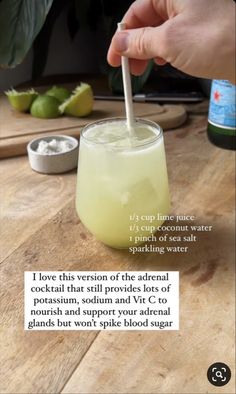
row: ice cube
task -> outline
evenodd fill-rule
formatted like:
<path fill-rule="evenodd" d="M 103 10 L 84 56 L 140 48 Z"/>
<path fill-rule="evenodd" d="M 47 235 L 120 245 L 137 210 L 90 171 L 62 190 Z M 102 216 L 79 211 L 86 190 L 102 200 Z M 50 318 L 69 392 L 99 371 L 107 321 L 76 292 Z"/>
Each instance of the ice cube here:
<path fill-rule="evenodd" d="M 158 193 L 156 189 L 154 187 L 151 182 L 149 178 L 144 178 L 130 186 L 128 189 L 129 197 L 128 202 L 134 211 L 134 212 L 140 208 L 142 211 L 145 210 L 145 206 L 148 210 L 151 209 L 155 209 L 157 204 L 158 197 Z"/>

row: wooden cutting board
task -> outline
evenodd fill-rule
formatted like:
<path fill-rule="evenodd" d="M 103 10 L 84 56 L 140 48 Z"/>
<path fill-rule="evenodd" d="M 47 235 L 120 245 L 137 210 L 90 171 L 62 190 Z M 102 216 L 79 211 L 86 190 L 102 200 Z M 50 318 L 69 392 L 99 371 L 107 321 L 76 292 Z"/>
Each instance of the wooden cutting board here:
<path fill-rule="evenodd" d="M 87 117 L 81 118 L 77 118 L 64 116 L 56 119 L 40 119 L 32 117 L 30 114 L 20 113 L 12 109 L 5 96 L 0 96 L 0 158 L 12 157 L 27 154 L 26 147 L 31 140 L 38 137 L 59 134 L 65 134 L 79 138 L 81 129 L 87 124 L 103 118 L 124 116 L 124 103 L 111 101 L 95 101 L 93 113 Z M 183 105 L 164 105 L 141 103 L 134 103 L 134 112 L 137 117 L 143 117 L 157 122 L 164 130 L 180 126 L 186 119 L 187 115 Z"/>

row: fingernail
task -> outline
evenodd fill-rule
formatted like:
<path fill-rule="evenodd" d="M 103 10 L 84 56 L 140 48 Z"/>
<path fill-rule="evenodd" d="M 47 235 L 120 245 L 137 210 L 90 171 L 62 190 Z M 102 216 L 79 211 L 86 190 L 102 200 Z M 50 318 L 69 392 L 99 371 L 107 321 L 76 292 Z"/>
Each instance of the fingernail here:
<path fill-rule="evenodd" d="M 119 52 L 125 52 L 128 48 L 128 41 L 129 37 L 128 33 L 126 33 L 120 32 L 122 33 L 117 33 L 115 37 L 114 38 L 114 46 L 116 51 Z"/>

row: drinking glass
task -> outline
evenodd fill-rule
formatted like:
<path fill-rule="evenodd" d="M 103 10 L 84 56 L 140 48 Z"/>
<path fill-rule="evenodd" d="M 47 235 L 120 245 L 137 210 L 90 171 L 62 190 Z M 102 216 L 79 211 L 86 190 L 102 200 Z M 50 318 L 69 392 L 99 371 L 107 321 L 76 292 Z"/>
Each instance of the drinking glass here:
<path fill-rule="evenodd" d="M 116 248 L 124 248 L 143 243 L 163 222 L 162 217 L 169 214 L 170 204 L 168 182 L 163 133 L 159 125 L 151 121 L 139 118 L 135 120 L 134 135 L 129 134 L 125 118 L 111 118 L 98 121 L 88 125 L 82 130 L 80 142 L 76 199 L 76 206 L 77 212 L 83 224 L 97 239 L 109 246 Z"/>

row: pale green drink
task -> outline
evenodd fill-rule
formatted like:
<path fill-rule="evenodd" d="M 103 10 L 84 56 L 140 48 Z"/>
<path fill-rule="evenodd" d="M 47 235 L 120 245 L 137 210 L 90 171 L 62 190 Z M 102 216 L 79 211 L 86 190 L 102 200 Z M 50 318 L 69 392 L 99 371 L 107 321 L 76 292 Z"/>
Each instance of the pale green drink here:
<path fill-rule="evenodd" d="M 100 121 L 85 127 L 81 135 L 78 170 L 76 206 L 78 214 L 82 222 L 95 237 L 107 245 L 117 248 L 126 248 L 135 244 L 134 237 L 144 237 L 149 235 L 154 231 L 153 227 L 162 225 L 163 220 L 155 220 L 151 222 L 152 229 L 150 229 L 150 221 L 144 218 L 149 216 L 168 215 L 170 207 L 167 172 L 163 136 L 161 128 L 153 122 L 138 118 L 135 123 L 135 138 L 129 136 L 125 119 L 113 119 Z M 134 217 L 139 218 L 139 222 L 134 222 Z"/>

